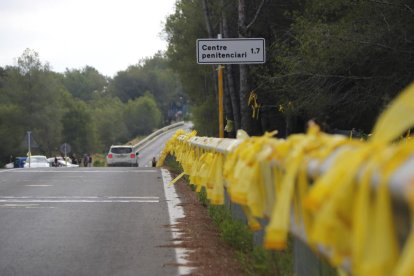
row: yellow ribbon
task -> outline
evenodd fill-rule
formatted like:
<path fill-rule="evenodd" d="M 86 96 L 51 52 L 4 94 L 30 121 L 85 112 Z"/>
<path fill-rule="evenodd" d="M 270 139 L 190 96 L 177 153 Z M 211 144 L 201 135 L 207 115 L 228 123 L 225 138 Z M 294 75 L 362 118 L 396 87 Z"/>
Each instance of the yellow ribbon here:
<path fill-rule="evenodd" d="M 235 148 L 224 154 L 190 145 L 187 141 L 195 136 L 195 132 L 189 133 L 178 131 L 167 143 L 157 165 L 161 166 L 168 154 L 173 154 L 183 167 L 183 174 L 189 174 L 191 183 L 197 185 L 197 192 L 205 187 L 210 204 L 224 204 L 224 189 L 226 188 L 232 201 L 242 206 L 252 230 L 257 230 L 261 227 L 257 218 L 270 218 L 265 235 L 265 247 L 272 249 L 284 249 L 292 215 L 297 223 L 302 225 L 311 247 L 324 246 L 330 253 L 329 259 L 334 266 L 338 266 L 348 259 L 352 260 L 352 272 L 356 275 L 414 275 L 414 233 L 413 229 L 403 248 L 399 248 L 394 227 L 390 180 L 395 171 L 414 153 L 414 143 L 409 138 L 409 129 L 414 126 L 414 84 L 410 84 L 379 118 L 372 135 L 368 141 L 358 141 L 322 133 L 316 125 L 311 124 L 306 134 L 291 135 L 285 140 L 272 138 L 273 134 L 266 134 L 261 137 L 247 137 Z M 311 160 L 319 164 L 329 165 L 328 171 L 316 173 L 313 185 L 309 184 L 308 169 Z M 410 205 L 411 214 L 414 218 L 414 189 L 412 185 L 407 188 L 405 196 Z M 253 109 L 253 116 L 257 118 L 258 112 L 257 96 L 253 91 L 250 95 L 248 103 Z M 408 130 L 404 143 L 395 143 L 398 138 Z M 372 188 L 373 179 L 379 184 Z"/>

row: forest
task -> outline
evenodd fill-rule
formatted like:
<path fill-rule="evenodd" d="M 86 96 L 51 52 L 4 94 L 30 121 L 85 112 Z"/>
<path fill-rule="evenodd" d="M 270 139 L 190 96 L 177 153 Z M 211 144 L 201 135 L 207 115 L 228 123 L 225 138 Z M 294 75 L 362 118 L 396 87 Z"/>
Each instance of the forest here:
<path fill-rule="evenodd" d="M 378 115 L 396 95 L 414 79 L 414 2 L 410 0 L 264 0 L 181 0 L 176 2 L 176 11 L 166 21 L 165 29 L 169 47 L 166 54 L 174 71 L 178 73 L 184 89 L 193 105 L 193 122 L 201 135 L 218 136 L 217 124 L 210 123 L 213 116 L 217 117 L 217 66 L 196 64 L 194 50 L 196 38 L 216 38 L 219 33 L 224 38 L 264 38 L 266 42 L 266 63 L 262 65 L 225 65 L 224 92 L 225 120 L 228 126 L 226 136 L 234 138 L 236 129 L 244 129 L 251 135 L 259 135 L 267 131 L 278 130 L 278 137 L 285 137 L 290 134 L 305 131 L 308 120 L 316 121 L 325 132 L 332 133 L 347 130 L 355 130 L 362 134 L 369 134 Z"/>
<path fill-rule="evenodd" d="M 410 0 L 249 0 L 177 0 L 175 11 L 165 19 L 164 36 L 168 44 L 167 50 L 143 60 L 110 78 L 88 65 L 80 69 L 68 69 L 63 73 L 53 72 L 47 62 L 42 62 L 37 51 L 28 49 L 19 57 L 16 65 L 0 68 L 0 162 L 7 162 L 10 155 L 26 155 L 25 136 L 27 131 L 32 131 L 37 151 L 47 154 L 54 154 L 63 142 L 70 143 L 77 154 L 106 151 L 110 144 L 123 143 L 137 136 L 148 134 L 154 129 L 170 123 L 176 113 L 191 105 L 191 119 L 199 135 L 218 136 L 217 66 L 196 64 L 196 40 L 202 38 L 217 38 L 219 33 L 224 38 L 264 38 L 266 42 L 266 63 L 259 65 L 224 65 L 224 105 L 226 137 L 235 137 L 237 129 L 243 129 L 250 135 L 260 135 L 267 131 L 278 130 L 278 138 L 306 130 L 307 121 L 314 120 L 325 132 L 334 133 L 339 131 L 356 130 L 363 134 L 369 134 L 378 115 L 401 90 L 414 80 L 414 3 Z"/>
<path fill-rule="evenodd" d="M 0 67 L 0 163 L 7 163 L 12 156 L 26 156 L 28 150 L 27 131 L 31 131 L 32 154 L 59 155 L 59 146 L 64 143 L 70 143 L 73 153 L 79 157 L 86 153 L 105 153 L 112 144 L 122 144 L 137 137 L 150 134 L 153 130 L 170 123 L 176 111 L 182 111 L 186 98 L 176 75 L 169 67 L 165 57 L 159 53 L 119 72 L 112 78 L 105 77 L 90 65 L 80 69 L 68 69 L 63 73 L 57 73 L 50 69 L 50 65 L 41 61 L 39 53 L 27 48 L 18 59 L 15 66 Z"/>

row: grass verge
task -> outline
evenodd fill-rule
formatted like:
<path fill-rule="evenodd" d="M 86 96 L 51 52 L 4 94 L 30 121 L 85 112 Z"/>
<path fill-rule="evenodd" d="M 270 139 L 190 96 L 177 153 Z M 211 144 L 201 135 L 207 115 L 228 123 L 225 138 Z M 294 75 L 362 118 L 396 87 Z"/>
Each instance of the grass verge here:
<path fill-rule="evenodd" d="M 105 154 L 93 154 L 92 158 L 93 162 L 93 166 L 96 167 L 102 167 L 106 166 Z"/>
<path fill-rule="evenodd" d="M 219 229 L 221 238 L 235 250 L 239 260 L 240 264 L 244 269 L 247 275 L 293 275 L 293 248 L 291 239 L 289 239 L 288 248 L 284 251 L 277 252 L 266 250 L 260 245 L 255 245 L 253 239 L 253 234 L 245 223 L 238 219 L 233 218 L 230 210 L 225 205 L 210 205 L 204 189 L 197 194 L 200 204 L 208 208 L 209 215 Z M 175 174 L 179 174 L 183 171 L 180 165 L 173 156 L 168 156 L 165 161 L 165 165 L 169 170 Z M 196 186 L 190 185 L 194 191 Z M 186 182 L 189 183 L 187 176 Z"/>

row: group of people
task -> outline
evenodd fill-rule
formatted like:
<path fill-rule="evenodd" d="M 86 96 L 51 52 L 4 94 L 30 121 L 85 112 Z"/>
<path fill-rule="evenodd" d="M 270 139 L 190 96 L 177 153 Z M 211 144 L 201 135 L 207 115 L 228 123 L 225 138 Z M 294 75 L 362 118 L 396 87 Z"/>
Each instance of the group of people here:
<path fill-rule="evenodd" d="M 66 160 L 73 164 L 81 166 L 83 164 L 84 167 L 92 167 L 92 156 L 89 154 L 84 154 L 83 158 L 77 158 L 74 153 L 73 155 L 69 156 L 70 160 Z M 53 167 L 58 167 L 60 166 L 58 157 L 55 157 L 54 161 L 52 164 Z M 62 157 L 63 160 L 65 160 L 65 157 Z"/>

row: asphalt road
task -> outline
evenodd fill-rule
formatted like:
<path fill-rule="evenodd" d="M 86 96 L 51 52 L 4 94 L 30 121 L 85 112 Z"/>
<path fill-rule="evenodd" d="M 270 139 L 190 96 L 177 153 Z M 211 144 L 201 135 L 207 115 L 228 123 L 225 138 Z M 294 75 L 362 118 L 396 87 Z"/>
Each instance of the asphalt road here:
<path fill-rule="evenodd" d="M 178 275 L 174 249 L 168 246 L 171 242 L 171 234 L 168 229 L 169 218 L 160 170 L 153 168 L 49 168 L 45 169 L 26 169 L 0 170 L 0 275 L 174 275 Z"/>
<path fill-rule="evenodd" d="M 184 125 L 168 131 L 158 136 L 149 143 L 145 144 L 144 146 L 139 148 L 139 166 L 144 167 L 151 167 L 151 161 L 154 156 L 158 159 L 158 157 L 162 149 L 164 148 L 165 144 L 172 135 L 179 129 L 183 129 L 187 131 L 191 130 L 192 124 L 190 123 L 185 123 Z"/>

